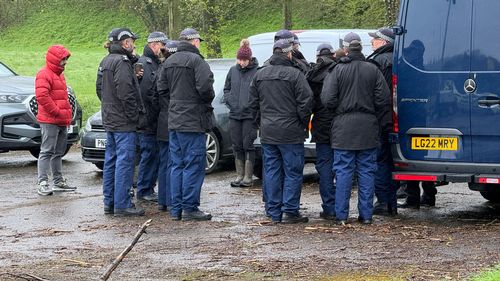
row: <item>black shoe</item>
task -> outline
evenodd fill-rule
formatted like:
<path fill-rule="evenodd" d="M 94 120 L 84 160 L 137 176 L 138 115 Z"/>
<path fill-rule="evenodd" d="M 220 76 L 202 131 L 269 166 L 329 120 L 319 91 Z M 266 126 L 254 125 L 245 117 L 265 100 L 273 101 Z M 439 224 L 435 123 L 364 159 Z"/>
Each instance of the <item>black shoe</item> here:
<path fill-rule="evenodd" d="M 397 198 L 400 199 L 406 198 L 408 196 L 407 193 L 406 188 L 407 190 L 407 184 L 405 183 L 403 184 L 401 184 L 399 188 L 397 190 Z"/>
<path fill-rule="evenodd" d="M 360 217 L 359 216 L 358 221 L 362 224 L 368 225 L 373 223 L 373 220 L 371 219 L 365 219 Z"/>
<path fill-rule="evenodd" d="M 145 214 L 145 213 L 144 209 L 135 207 L 130 207 L 132 208 L 120 209 L 114 209 L 114 216 L 144 216 Z"/>
<path fill-rule="evenodd" d="M 189 212 L 184 212 L 184 214 L 182 216 L 182 220 L 185 221 L 207 221 L 212 219 L 212 215 L 208 213 L 206 213 L 200 210 L 195 210 L 197 211 Z"/>
<path fill-rule="evenodd" d="M 421 197 L 420 204 L 420 205 L 424 206 L 433 207 L 435 206 L 435 203 L 436 199 L 434 195 L 433 197 L 424 195 Z"/>
<path fill-rule="evenodd" d="M 335 220 L 336 216 L 335 218 L 335 213 L 327 213 L 323 211 L 321 212 L 320 213 L 320 218 L 324 219 L 325 220 L 333 220 L 331 221 Z"/>
<path fill-rule="evenodd" d="M 230 183 L 231 187 L 240 187 L 241 181 L 233 181 Z"/>
<path fill-rule="evenodd" d="M 156 193 L 152 193 L 152 194 L 139 197 L 140 196 L 137 196 L 137 200 L 141 201 L 154 202 L 158 202 L 158 195 Z"/>
<path fill-rule="evenodd" d="M 281 218 L 281 223 L 286 224 L 305 223 L 306 223 L 309 221 L 308 217 L 303 216 L 299 213 L 300 214 L 296 214 L 284 213 L 282 219 Z"/>
<path fill-rule="evenodd" d="M 114 214 L 114 207 L 111 205 L 104 205 L 104 214 L 108 215 L 113 214 Z"/>
<path fill-rule="evenodd" d="M 398 202 L 397 208 L 406 209 L 420 209 L 420 204 L 416 203 L 410 203 L 406 202 L 402 204 L 399 204 Z"/>
<path fill-rule="evenodd" d="M 397 215 L 397 208 L 394 208 L 390 206 L 390 205 L 386 203 L 382 203 L 376 202 L 374 206 L 373 213 L 373 215 L 388 216 L 393 216 Z"/>
<path fill-rule="evenodd" d="M 158 206 L 158 210 L 164 212 L 168 212 L 168 206 L 159 204 Z"/>
<path fill-rule="evenodd" d="M 182 215 L 180 214 L 170 214 L 170 216 L 171 220 L 176 221 L 180 221 L 182 219 Z"/>

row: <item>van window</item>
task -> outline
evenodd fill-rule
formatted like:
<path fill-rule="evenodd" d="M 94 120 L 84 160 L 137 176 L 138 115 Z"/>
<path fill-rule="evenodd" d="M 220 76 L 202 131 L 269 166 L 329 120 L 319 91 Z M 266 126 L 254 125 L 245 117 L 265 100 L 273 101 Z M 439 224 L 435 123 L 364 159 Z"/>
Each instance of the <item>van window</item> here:
<path fill-rule="evenodd" d="M 405 26 L 407 32 L 404 36 L 404 42 L 403 57 L 410 64 L 419 69 L 429 71 L 470 71 L 470 43 L 471 17 L 472 1 L 452 0 L 409 0 L 407 11 Z"/>
<path fill-rule="evenodd" d="M 500 71 L 500 36 L 498 36 L 498 32 L 500 29 L 500 20 L 498 20 L 498 12 L 500 9 L 500 1 L 496 0 L 483 0 L 479 1 L 474 1 L 473 17 L 472 48 L 473 52 L 472 53 L 472 71 Z"/>

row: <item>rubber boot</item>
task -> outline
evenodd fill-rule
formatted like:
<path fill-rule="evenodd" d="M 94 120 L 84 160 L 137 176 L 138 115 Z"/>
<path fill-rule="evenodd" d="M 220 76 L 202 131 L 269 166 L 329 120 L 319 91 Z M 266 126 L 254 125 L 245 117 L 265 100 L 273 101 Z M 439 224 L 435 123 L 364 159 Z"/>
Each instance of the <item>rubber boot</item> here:
<path fill-rule="evenodd" d="M 237 178 L 229 184 L 231 184 L 231 187 L 240 187 L 241 185 L 242 180 L 244 179 L 245 167 L 244 161 L 245 160 L 236 158 L 235 160 L 235 164 L 237 176 Z"/>
<path fill-rule="evenodd" d="M 247 151 L 246 156 L 244 171 L 244 177 L 240 185 L 242 187 L 249 187 L 253 186 L 253 171 L 255 158 L 255 154 L 252 152 L 248 152 Z"/>

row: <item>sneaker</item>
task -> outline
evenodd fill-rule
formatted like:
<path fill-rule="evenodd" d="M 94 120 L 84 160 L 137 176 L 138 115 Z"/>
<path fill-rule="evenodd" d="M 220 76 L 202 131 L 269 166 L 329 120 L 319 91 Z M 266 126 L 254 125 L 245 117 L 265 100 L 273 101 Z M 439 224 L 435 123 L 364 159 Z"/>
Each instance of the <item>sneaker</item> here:
<path fill-rule="evenodd" d="M 420 209 L 420 203 L 410 203 L 407 201 L 402 204 L 399 204 L 398 202 L 397 208 L 406 209 L 416 209 L 414 210 Z"/>
<path fill-rule="evenodd" d="M 183 212 L 182 216 L 182 220 L 185 221 L 207 221 L 212 219 L 212 215 L 210 213 L 206 213 L 200 210 L 195 210 L 197 211 L 187 212 Z"/>
<path fill-rule="evenodd" d="M 66 179 L 62 179 L 59 183 L 55 184 L 54 183 L 53 191 L 57 192 L 74 191 L 76 190 L 76 187 L 70 186 L 68 184 Z"/>
<path fill-rule="evenodd" d="M 373 220 L 371 219 L 365 219 L 361 217 L 358 217 L 358 222 L 360 222 L 362 224 L 369 225 L 373 223 Z"/>
<path fill-rule="evenodd" d="M 43 181 L 38 184 L 37 193 L 42 196 L 48 196 L 53 194 L 53 190 L 52 189 L 47 182 L 48 181 Z"/>
<path fill-rule="evenodd" d="M 286 224 L 305 223 L 306 223 L 309 221 L 308 217 L 303 216 L 299 213 L 300 214 L 296 214 L 284 213 L 282 218 L 281 223 Z"/>

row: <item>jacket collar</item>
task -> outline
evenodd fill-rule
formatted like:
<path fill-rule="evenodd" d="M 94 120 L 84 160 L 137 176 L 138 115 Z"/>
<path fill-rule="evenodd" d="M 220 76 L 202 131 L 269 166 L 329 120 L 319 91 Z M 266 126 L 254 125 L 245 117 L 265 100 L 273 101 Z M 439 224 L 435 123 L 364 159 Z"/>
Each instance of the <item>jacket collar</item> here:
<path fill-rule="evenodd" d="M 352 52 L 353 51 L 349 52 L 348 57 L 349 57 L 351 61 L 365 61 L 366 59 L 364 55 L 359 51 L 358 53 L 358 51 Z"/>
<path fill-rule="evenodd" d="M 197 48 L 193 45 L 187 41 L 180 41 L 178 45 L 177 52 L 189 52 L 194 53 L 198 55 L 203 58 L 198 48 Z"/>
<path fill-rule="evenodd" d="M 160 61 L 157 56 L 156 56 L 151 48 L 147 45 L 146 44 L 143 51 L 143 55 L 151 59 L 157 63 L 158 65 L 160 62 Z"/>
<path fill-rule="evenodd" d="M 392 53 L 394 50 L 394 45 L 391 43 L 389 43 L 385 45 L 380 47 L 373 52 L 373 53 L 369 55 L 367 59 L 370 59 L 378 55 L 385 53 Z"/>
<path fill-rule="evenodd" d="M 277 65 L 290 66 L 294 67 L 294 65 L 292 61 L 283 55 L 275 54 L 273 54 L 269 60 L 270 65 Z"/>
<path fill-rule="evenodd" d="M 252 57 L 248 66 L 244 68 L 240 68 L 242 67 L 238 64 L 236 64 L 239 71 L 245 72 L 258 67 L 258 62 L 256 58 L 254 57 Z"/>

